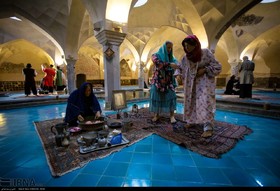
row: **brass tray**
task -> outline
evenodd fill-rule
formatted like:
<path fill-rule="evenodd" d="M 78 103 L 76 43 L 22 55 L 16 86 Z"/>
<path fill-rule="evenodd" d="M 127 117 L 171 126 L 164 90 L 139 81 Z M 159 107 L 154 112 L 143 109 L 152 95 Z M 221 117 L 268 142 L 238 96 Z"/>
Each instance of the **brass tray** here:
<path fill-rule="evenodd" d="M 85 154 L 87 153 L 96 151 L 101 150 L 108 149 L 110 148 L 119 146 L 124 145 L 129 143 L 129 141 L 126 137 L 122 135 L 122 142 L 118 144 L 114 144 L 112 145 L 108 144 L 108 140 L 106 145 L 102 147 L 99 147 L 98 143 L 95 143 L 90 146 L 80 146 L 79 151 L 81 154 Z"/>

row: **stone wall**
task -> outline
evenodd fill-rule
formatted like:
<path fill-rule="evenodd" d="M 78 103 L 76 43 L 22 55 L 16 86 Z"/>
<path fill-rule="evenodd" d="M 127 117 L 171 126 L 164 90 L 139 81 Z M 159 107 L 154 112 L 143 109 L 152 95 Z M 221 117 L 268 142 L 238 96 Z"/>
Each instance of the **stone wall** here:
<path fill-rule="evenodd" d="M 280 78 L 276 77 L 265 77 L 261 78 L 255 78 L 255 83 L 254 81 L 253 87 L 270 88 L 268 89 L 280 88 Z"/>
<path fill-rule="evenodd" d="M 4 92 L 17 91 L 24 91 L 24 81 L 0 81 L 0 92 Z M 36 86 L 39 87 L 41 82 L 42 81 L 36 81 Z"/>
<path fill-rule="evenodd" d="M 0 92 L 7 92 L 20 91 L 24 91 L 24 81 L 0 81 Z M 136 79 L 128 79 L 124 80 L 121 80 L 121 84 L 122 86 L 129 85 L 138 85 L 138 80 Z M 87 80 L 87 81 L 92 83 L 94 87 L 104 87 L 104 80 L 100 79 L 101 80 Z M 36 81 L 36 86 L 39 88 L 41 81 Z"/>
<path fill-rule="evenodd" d="M 276 77 L 264 77 L 262 78 L 255 78 L 255 83 L 253 84 L 253 88 L 265 88 L 272 89 L 272 90 L 276 88 L 279 89 L 280 87 L 280 78 Z M 0 81 L 0 92 L 20 91 L 24 91 L 24 81 Z M 132 86 L 138 85 L 138 79 L 121 79 L 121 85 L 123 86 L 130 85 L 134 85 Z M 104 87 L 104 82 L 103 78 L 98 80 L 87 80 L 87 81 L 92 83 L 94 85 L 92 86 L 100 87 Z M 217 87 L 225 87 L 226 85 L 226 78 L 222 77 L 223 78 L 218 78 L 216 79 L 216 83 Z M 39 88 L 41 81 L 36 81 L 37 88 L 38 86 Z"/>

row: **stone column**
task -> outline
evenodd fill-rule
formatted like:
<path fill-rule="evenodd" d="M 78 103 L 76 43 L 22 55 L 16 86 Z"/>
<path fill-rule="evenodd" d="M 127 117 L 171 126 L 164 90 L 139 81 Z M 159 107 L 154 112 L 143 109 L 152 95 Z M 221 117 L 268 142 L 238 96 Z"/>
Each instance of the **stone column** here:
<path fill-rule="evenodd" d="M 228 61 L 229 65 L 230 63 L 231 69 L 231 75 L 233 75 L 238 76 L 239 62 L 238 60 L 234 60 L 232 61 Z"/>
<path fill-rule="evenodd" d="M 145 66 L 141 60 L 139 63 L 139 73 L 138 82 L 138 86 L 139 88 L 144 90 L 144 66 Z M 144 96 L 144 91 L 140 91 L 139 94 L 139 98 L 143 98 Z"/>
<path fill-rule="evenodd" d="M 74 59 L 66 59 L 67 63 L 67 80 L 68 92 L 69 96 L 76 88 L 75 81 L 76 78 L 75 77 L 75 66 L 76 60 Z"/>
<path fill-rule="evenodd" d="M 104 73 L 104 78 L 105 100 L 105 109 L 111 110 L 112 94 L 113 90 L 119 90 L 121 89 L 120 76 L 120 62 L 119 47 L 125 38 L 126 34 L 114 31 L 108 30 L 103 30 L 96 35 L 96 37 L 99 43 L 103 45 L 103 49 Z"/>
<path fill-rule="evenodd" d="M 142 61 L 140 61 L 139 64 L 139 70 L 138 83 L 138 87 L 142 89 L 144 88 L 144 65 Z"/>

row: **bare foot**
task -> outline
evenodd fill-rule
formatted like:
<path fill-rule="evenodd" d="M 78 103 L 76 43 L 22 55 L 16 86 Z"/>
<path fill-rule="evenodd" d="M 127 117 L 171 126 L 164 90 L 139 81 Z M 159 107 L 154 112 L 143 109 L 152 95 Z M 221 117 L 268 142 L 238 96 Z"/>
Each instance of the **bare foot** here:
<path fill-rule="evenodd" d="M 204 131 L 201 136 L 201 137 L 205 138 L 210 137 L 213 135 L 213 131 L 211 130 L 206 130 L 208 131 Z"/>
<path fill-rule="evenodd" d="M 170 117 L 171 124 L 172 123 L 176 123 L 177 122 L 175 118 L 174 117 L 173 115 L 172 117 Z"/>
<path fill-rule="evenodd" d="M 151 120 L 154 122 L 158 121 L 159 117 L 160 116 L 155 115 L 157 116 L 153 116 L 155 117 Z"/>

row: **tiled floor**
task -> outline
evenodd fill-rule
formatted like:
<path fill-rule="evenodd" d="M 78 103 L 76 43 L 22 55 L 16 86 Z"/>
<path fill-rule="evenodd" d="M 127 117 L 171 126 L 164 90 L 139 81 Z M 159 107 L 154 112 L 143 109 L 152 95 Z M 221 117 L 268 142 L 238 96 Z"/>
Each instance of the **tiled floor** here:
<path fill-rule="evenodd" d="M 66 104 L 55 104 L 51 105 L 18 109 L 4 110 L 0 111 L 0 187 L 14 183 L 18 186 L 25 184 L 30 184 L 36 187 L 108 187 L 191 187 L 268 187 L 280 187 L 280 141 L 279 120 L 221 111 L 218 110 L 216 114 L 216 120 L 228 122 L 236 124 L 245 125 L 253 129 L 253 133 L 247 136 L 242 140 L 230 151 L 223 155 L 221 159 L 211 159 L 190 151 L 175 144 L 156 135 L 152 135 L 137 143 L 107 157 L 93 161 L 81 168 L 68 173 L 58 178 L 52 178 L 40 140 L 34 127 L 33 121 L 40 121 L 64 116 Z M 148 107 L 147 102 L 138 102 L 139 107 Z M 180 103 L 176 112 L 182 113 L 183 109 Z M 128 108 L 130 111 L 132 103 L 130 103 Z"/>

